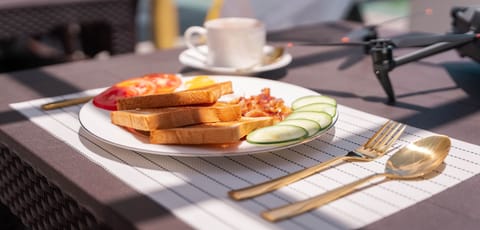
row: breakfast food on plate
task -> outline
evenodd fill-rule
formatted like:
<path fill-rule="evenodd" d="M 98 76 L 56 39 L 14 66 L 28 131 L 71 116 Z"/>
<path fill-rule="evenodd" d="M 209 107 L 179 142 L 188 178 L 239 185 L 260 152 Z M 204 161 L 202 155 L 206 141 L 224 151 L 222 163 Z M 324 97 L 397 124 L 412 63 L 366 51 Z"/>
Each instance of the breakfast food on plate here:
<path fill-rule="evenodd" d="M 336 100 L 330 97 L 321 95 L 312 95 L 298 98 L 292 102 L 292 111 L 283 121 L 279 122 L 272 126 L 257 129 L 247 135 L 246 139 L 249 143 L 258 144 L 273 144 L 288 143 L 302 140 L 313 136 L 321 131 L 331 127 L 334 118 L 337 113 L 337 105 Z"/>
<path fill-rule="evenodd" d="M 272 125 L 282 111 L 287 113 L 289 108 L 284 108 L 283 100 L 271 97 L 268 89 L 264 89 L 260 95 L 249 99 L 244 98 L 235 102 L 221 102 L 217 101 L 222 95 L 233 93 L 232 81 L 220 82 L 211 82 L 209 78 L 202 76 L 193 79 L 188 86 L 190 87 L 198 81 L 202 87 L 169 93 L 125 98 L 117 100 L 117 111 L 111 111 L 111 123 L 124 127 L 131 132 L 149 136 L 150 143 L 161 144 L 224 144 L 238 142 L 253 130 L 263 127 Z M 257 105 L 253 106 L 253 99 Z M 260 113 L 260 107 L 264 107 Z M 244 108 L 246 104 L 249 108 Z"/>
<path fill-rule="evenodd" d="M 104 91 L 98 95 L 94 97 L 93 102 L 94 105 L 100 108 L 108 110 L 116 110 L 117 108 L 116 104 L 118 99 L 143 95 L 166 93 L 172 92 L 176 89 L 181 85 L 181 81 L 180 77 L 175 74 L 151 73 L 152 74 L 147 74 L 141 77 L 133 78 L 120 82 L 112 86 Z"/>
<path fill-rule="evenodd" d="M 158 129 L 150 132 L 150 143 L 161 144 L 218 144 L 238 142 L 243 137 L 257 128 L 269 126 L 273 124 L 273 119 L 270 117 L 257 117 L 253 118 L 243 117 L 237 121 L 206 123 L 178 128 L 166 129 Z"/>
<path fill-rule="evenodd" d="M 201 88 L 207 86 L 212 85 L 216 83 L 216 81 L 209 76 L 205 75 L 199 75 L 201 76 L 197 76 L 189 80 L 188 80 L 184 83 L 185 89 L 192 89 Z"/>
<path fill-rule="evenodd" d="M 271 96 L 269 88 L 263 88 L 260 94 L 247 97 L 240 97 L 233 100 L 228 103 L 241 105 L 242 109 L 242 116 L 251 117 L 259 117 L 268 116 L 273 117 L 275 122 L 282 121 L 285 117 L 291 113 L 291 109 L 285 105 L 283 99 Z"/>
<path fill-rule="evenodd" d="M 319 95 L 309 95 L 311 96 L 306 96 L 299 98 L 292 102 L 292 109 L 298 109 L 301 107 L 312 104 L 321 103 L 327 104 L 331 105 L 336 106 L 337 104 L 335 99 L 327 96 Z"/>
<path fill-rule="evenodd" d="M 238 142 L 246 138 L 249 143 L 258 144 L 281 144 L 301 141 L 318 133 L 330 127 L 336 114 L 336 101 L 331 97 L 316 95 L 302 97 L 293 101 L 291 108 L 285 105 L 283 99 L 272 96 L 269 88 L 263 88 L 260 94 L 247 97 L 243 96 L 227 102 L 217 101 L 224 95 L 233 93 L 232 81 L 218 82 L 207 76 L 198 76 L 187 81 L 181 91 L 161 93 L 144 93 L 128 94 L 131 88 L 121 88 L 130 96 L 124 97 L 115 97 L 118 93 L 114 94 L 116 111 L 111 111 L 111 123 L 124 127 L 131 132 L 149 136 L 149 142 L 153 144 L 228 144 Z M 136 88 L 148 90 L 144 83 L 135 83 Z"/>
<path fill-rule="evenodd" d="M 213 104 L 222 96 L 233 92 L 231 81 L 227 81 L 200 88 L 169 93 L 140 96 L 124 98 L 119 99 L 117 102 L 117 110 L 141 109 L 150 108 L 155 108 L 190 105 L 207 104 Z"/>
<path fill-rule="evenodd" d="M 218 102 L 212 105 L 187 106 L 144 109 L 125 110 L 111 111 L 111 120 L 113 124 L 128 127 L 139 130 L 149 131 L 157 129 L 164 129 L 209 122 L 216 122 L 235 121 L 241 119 L 241 111 L 239 105 Z"/>

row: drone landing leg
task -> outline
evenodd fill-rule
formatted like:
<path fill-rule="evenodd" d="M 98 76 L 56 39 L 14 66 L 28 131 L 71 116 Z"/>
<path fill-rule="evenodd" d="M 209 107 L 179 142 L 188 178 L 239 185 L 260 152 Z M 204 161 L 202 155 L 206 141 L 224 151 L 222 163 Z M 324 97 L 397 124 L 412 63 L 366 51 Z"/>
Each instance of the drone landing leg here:
<path fill-rule="evenodd" d="M 375 71 L 376 76 L 388 97 L 388 99 L 387 103 L 390 104 L 394 104 L 396 100 L 395 97 L 394 91 L 387 71 L 377 71 L 379 70 Z"/>
<path fill-rule="evenodd" d="M 396 66 L 393 60 L 392 45 L 387 41 L 385 42 L 381 42 L 377 43 L 375 47 L 372 47 L 371 52 L 372 59 L 374 72 L 376 76 L 388 97 L 388 104 L 395 104 L 395 95 L 390 80 L 388 73 Z"/>

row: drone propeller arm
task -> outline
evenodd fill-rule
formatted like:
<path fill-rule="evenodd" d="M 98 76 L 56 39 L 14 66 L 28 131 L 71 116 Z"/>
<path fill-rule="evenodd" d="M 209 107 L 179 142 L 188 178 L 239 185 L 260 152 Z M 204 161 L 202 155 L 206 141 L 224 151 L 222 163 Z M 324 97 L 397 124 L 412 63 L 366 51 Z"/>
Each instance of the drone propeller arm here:
<path fill-rule="evenodd" d="M 442 42 L 435 44 L 429 46 L 418 50 L 400 57 L 394 58 L 393 63 L 394 61 L 394 66 L 396 67 L 415 61 L 419 60 L 423 58 L 453 49 L 468 43 L 472 41 L 472 39 L 467 39 L 469 40 L 462 40 L 454 42 Z"/>

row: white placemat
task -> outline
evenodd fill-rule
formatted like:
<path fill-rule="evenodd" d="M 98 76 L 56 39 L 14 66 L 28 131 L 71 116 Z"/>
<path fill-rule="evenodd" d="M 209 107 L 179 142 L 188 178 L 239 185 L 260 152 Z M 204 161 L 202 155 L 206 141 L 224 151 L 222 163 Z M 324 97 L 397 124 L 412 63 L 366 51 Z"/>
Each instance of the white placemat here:
<path fill-rule="evenodd" d="M 333 202 L 311 212 L 275 224 L 263 220 L 259 215 L 262 211 L 316 195 L 372 174 L 383 171 L 385 162 L 392 151 L 382 158 L 368 163 L 346 163 L 327 170 L 266 195 L 240 202 L 229 199 L 227 195 L 228 191 L 275 178 L 344 154 L 362 144 L 384 123 L 387 119 L 339 105 L 340 117 L 335 127 L 319 138 L 309 143 L 284 150 L 253 155 L 198 158 L 194 157 L 175 157 L 146 154 L 122 149 L 99 141 L 82 130 L 78 117 L 81 106 L 75 106 L 49 111 L 40 110 L 40 105 L 60 99 L 97 94 L 100 89 L 51 98 L 46 98 L 12 104 L 11 107 L 28 117 L 31 121 L 44 129 L 135 189 L 167 208 L 180 219 L 197 229 L 342 229 L 359 228 L 374 222 L 430 197 L 471 177 L 480 172 L 480 147 L 453 139 L 451 151 L 440 174 L 427 180 L 411 181 L 390 181 L 372 186 Z M 412 127 L 408 127 L 395 146 L 399 147 L 433 133 Z"/>

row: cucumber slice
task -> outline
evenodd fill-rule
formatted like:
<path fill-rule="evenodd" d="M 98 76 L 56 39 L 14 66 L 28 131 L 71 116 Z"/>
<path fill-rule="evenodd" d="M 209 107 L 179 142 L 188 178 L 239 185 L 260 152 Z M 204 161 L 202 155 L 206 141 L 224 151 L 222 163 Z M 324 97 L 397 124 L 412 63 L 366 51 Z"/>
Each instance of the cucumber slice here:
<path fill-rule="evenodd" d="M 312 120 L 304 119 L 291 119 L 289 120 L 285 120 L 278 123 L 275 125 L 291 125 L 298 126 L 303 128 L 308 131 L 308 136 L 312 136 L 321 130 L 321 126 L 316 122 Z"/>
<path fill-rule="evenodd" d="M 323 103 L 315 103 L 311 104 L 305 105 L 294 110 L 295 112 L 302 111 L 303 111 L 324 112 L 328 114 L 332 117 L 334 117 L 336 113 L 336 106 L 331 104 Z"/>
<path fill-rule="evenodd" d="M 331 104 L 335 106 L 337 105 L 336 100 L 330 97 L 321 95 L 310 95 L 312 96 L 307 96 L 301 97 L 292 102 L 292 109 L 295 110 L 301 107 L 309 104 L 318 103 L 324 103 Z"/>
<path fill-rule="evenodd" d="M 286 142 L 294 141 L 302 139 L 308 137 L 308 132 L 303 128 L 298 126 L 288 125 L 275 125 L 261 128 L 254 131 L 247 135 L 246 139 L 249 143 L 258 144 L 270 144 Z"/>
<path fill-rule="evenodd" d="M 312 120 L 318 123 L 321 127 L 321 129 L 324 129 L 328 127 L 332 122 L 332 117 L 328 114 L 324 112 L 301 111 L 295 112 L 297 111 L 295 111 L 288 116 L 287 116 L 285 120 L 296 119 L 305 119 Z"/>

